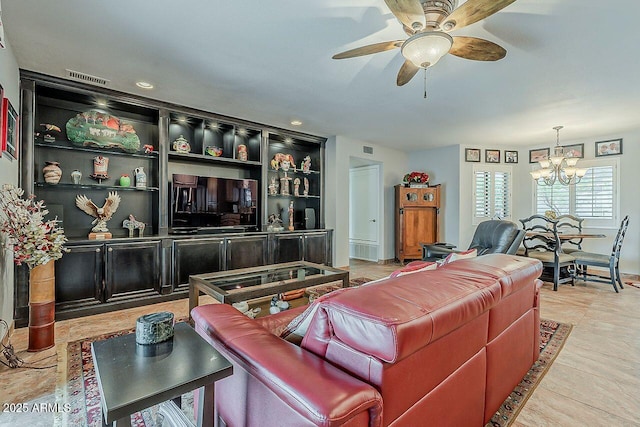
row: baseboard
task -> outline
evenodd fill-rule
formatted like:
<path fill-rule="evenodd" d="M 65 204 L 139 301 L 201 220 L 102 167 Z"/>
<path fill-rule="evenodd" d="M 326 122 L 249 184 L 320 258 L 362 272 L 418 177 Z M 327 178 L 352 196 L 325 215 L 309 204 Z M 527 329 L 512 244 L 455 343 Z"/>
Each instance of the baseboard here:
<path fill-rule="evenodd" d="M 380 265 L 396 264 L 396 259 L 394 258 L 390 259 L 380 259 L 376 262 Z"/>

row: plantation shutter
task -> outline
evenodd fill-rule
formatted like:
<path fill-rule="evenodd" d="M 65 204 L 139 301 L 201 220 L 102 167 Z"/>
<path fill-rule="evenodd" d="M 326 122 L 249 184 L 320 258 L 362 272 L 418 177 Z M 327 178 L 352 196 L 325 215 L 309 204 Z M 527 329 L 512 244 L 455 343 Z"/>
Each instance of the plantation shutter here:
<path fill-rule="evenodd" d="M 501 219 L 510 218 L 511 214 L 511 172 L 494 167 L 489 171 L 487 166 L 474 168 L 474 181 L 473 185 L 474 191 L 474 219 L 500 218 Z"/>
<path fill-rule="evenodd" d="M 552 210 L 559 214 L 570 214 L 570 208 L 571 199 L 570 194 L 570 187 L 556 182 L 553 186 L 541 185 L 537 186 L 536 198 L 537 214 L 544 215 L 547 210 Z"/>
<path fill-rule="evenodd" d="M 576 186 L 575 205 L 575 214 L 580 217 L 587 218 L 601 218 L 612 219 L 614 216 L 614 167 L 609 165 L 590 168 L 587 173 Z"/>

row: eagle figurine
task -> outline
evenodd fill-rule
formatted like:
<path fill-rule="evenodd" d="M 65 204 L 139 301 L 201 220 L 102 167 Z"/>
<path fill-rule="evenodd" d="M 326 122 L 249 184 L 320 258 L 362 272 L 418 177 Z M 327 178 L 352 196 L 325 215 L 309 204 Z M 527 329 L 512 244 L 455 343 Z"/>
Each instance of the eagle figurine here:
<path fill-rule="evenodd" d="M 105 233 L 109 231 L 106 225 L 106 223 L 116 211 L 122 198 L 114 191 L 109 193 L 105 201 L 104 205 L 100 208 L 84 195 L 76 195 L 76 206 L 89 215 L 95 217 L 95 218 L 91 225 L 95 224 L 91 231 L 95 233 Z"/>

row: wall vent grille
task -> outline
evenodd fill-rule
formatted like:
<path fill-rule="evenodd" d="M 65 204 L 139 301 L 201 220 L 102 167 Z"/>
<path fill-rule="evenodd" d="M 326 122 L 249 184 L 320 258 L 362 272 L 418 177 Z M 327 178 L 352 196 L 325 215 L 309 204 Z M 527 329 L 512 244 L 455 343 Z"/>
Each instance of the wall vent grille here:
<path fill-rule="evenodd" d="M 67 75 L 69 78 L 80 81 L 93 84 L 95 85 L 106 86 L 110 83 L 110 80 L 100 77 L 95 76 L 80 72 L 68 69 L 66 69 Z"/>
<path fill-rule="evenodd" d="M 377 262 L 378 260 L 378 246 L 376 245 L 367 244 L 352 242 L 350 242 L 350 258 L 358 259 Z"/>
<path fill-rule="evenodd" d="M 373 147 L 367 146 L 363 146 L 363 152 L 367 154 L 373 154 Z"/>

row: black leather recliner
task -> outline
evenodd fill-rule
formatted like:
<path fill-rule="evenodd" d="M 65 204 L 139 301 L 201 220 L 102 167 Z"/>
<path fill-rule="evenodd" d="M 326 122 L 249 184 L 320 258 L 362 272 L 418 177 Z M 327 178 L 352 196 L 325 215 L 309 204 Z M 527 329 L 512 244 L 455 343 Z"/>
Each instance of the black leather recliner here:
<path fill-rule="evenodd" d="M 512 222 L 501 220 L 489 220 L 481 223 L 477 227 L 472 240 L 468 249 L 477 249 L 477 255 L 481 255 L 493 253 L 515 254 L 523 239 L 525 232 Z M 433 261 L 444 258 L 450 254 L 456 252 L 461 252 L 454 250 L 455 246 L 448 244 L 437 243 L 433 244 L 423 245 L 423 260 L 429 261 Z"/>

